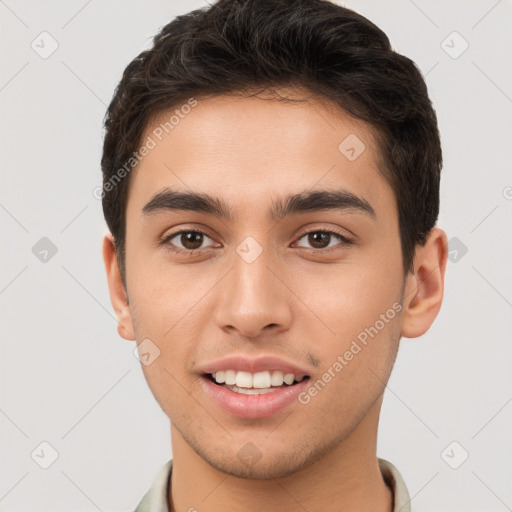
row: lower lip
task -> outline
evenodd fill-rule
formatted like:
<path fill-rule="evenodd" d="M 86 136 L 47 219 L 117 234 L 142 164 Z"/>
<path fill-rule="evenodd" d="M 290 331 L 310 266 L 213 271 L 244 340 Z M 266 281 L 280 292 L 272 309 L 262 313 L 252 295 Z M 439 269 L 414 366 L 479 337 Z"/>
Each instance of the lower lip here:
<path fill-rule="evenodd" d="M 297 400 L 300 393 L 307 387 L 309 379 L 305 378 L 302 381 L 290 386 L 284 386 L 272 392 L 258 395 L 246 395 L 232 391 L 211 381 L 209 377 L 206 376 L 202 378 L 203 385 L 208 395 L 212 398 L 214 402 L 224 410 L 234 416 L 245 418 L 262 418 L 271 416 L 283 410 Z"/>

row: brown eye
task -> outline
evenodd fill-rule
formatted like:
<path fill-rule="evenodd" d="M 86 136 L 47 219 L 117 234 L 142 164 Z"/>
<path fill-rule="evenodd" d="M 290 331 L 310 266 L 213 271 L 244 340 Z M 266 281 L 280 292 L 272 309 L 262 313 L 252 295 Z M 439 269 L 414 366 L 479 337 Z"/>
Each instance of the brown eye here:
<path fill-rule="evenodd" d="M 185 248 L 190 250 L 197 249 L 202 245 L 203 241 L 203 234 L 196 232 L 187 232 L 180 235 L 180 241 Z"/>
<path fill-rule="evenodd" d="M 201 247 L 206 239 L 212 239 L 204 233 L 197 231 L 181 231 L 171 235 L 164 240 L 163 242 L 176 247 L 170 247 L 173 249 L 187 251 L 194 251 L 205 247 Z"/>
<path fill-rule="evenodd" d="M 301 236 L 299 241 L 305 239 L 307 244 L 306 245 L 298 244 L 301 247 L 309 248 L 315 250 L 322 250 L 328 248 L 333 248 L 337 245 L 341 247 L 350 245 L 352 242 L 346 237 L 337 232 L 322 230 L 312 231 Z"/>
<path fill-rule="evenodd" d="M 330 233 L 320 232 L 314 232 L 307 235 L 308 241 L 312 246 L 313 248 L 318 249 L 324 248 L 328 246 L 330 241 L 331 237 Z"/>

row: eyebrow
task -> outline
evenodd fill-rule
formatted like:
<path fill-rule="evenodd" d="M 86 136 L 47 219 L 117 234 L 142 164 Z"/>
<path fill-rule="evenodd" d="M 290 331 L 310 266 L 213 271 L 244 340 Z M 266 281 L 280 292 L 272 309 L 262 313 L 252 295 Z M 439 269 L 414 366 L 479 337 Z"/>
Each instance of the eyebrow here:
<path fill-rule="evenodd" d="M 334 210 L 352 213 L 361 213 L 375 219 L 377 215 L 367 200 L 345 189 L 337 190 L 320 190 L 306 191 L 279 198 L 272 203 L 268 214 L 269 218 L 274 220 L 283 218 L 290 215 L 314 211 L 325 211 Z M 235 213 L 227 203 L 220 198 L 214 197 L 204 193 L 177 191 L 169 188 L 165 188 L 154 195 L 150 201 L 142 208 L 142 215 L 146 216 L 167 211 L 191 211 L 207 213 L 228 221 L 233 221 Z"/>

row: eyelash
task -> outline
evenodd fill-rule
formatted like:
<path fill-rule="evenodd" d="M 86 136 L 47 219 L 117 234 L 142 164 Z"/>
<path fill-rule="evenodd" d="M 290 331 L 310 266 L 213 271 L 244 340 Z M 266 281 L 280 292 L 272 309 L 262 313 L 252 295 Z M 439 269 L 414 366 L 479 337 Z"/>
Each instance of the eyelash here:
<path fill-rule="evenodd" d="M 177 247 L 172 247 L 169 243 L 173 238 L 184 233 L 191 233 L 200 234 L 212 239 L 207 233 L 199 230 L 185 229 L 170 234 L 161 241 L 158 245 L 165 245 L 168 250 L 177 253 L 186 254 L 192 256 L 199 252 L 204 249 L 199 249 L 190 250 Z M 303 233 L 297 240 L 301 239 L 308 235 L 315 233 L 323 233 L 337 236 L 341 240 L 342 244 L 340 245 L 351 246 L 354 242 L 343 234 L 335 230 L 328 230 L 316 229 Z M 337 249 L 335 245 L 334 247 L 323 249 L 306 248 L 311 252 L 316 253 L 329 253 Z M 210 248 L 203 248 L 208 249 Z"/>

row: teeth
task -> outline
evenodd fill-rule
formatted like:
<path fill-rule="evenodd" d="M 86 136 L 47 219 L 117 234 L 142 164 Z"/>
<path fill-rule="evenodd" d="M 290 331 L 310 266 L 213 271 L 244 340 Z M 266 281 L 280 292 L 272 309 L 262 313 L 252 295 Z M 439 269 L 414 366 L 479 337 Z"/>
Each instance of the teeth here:
<path fill-rule="evenodd" d="M 283 384 L 284 380 L 284 376 L 283 372 L 280 371 L 276 371 L 272 373 L 271 380 L 271 385 L 274 386 L 280 386 Z"/>
<path fill-rule="evenodd" d="M 227 370 L 225 373 L 225 383 L 228 385 L 234 385 L 236 381 L 236 372 L 233 370 Z"/>
<path fill-rule="evenodd" d="M 271 393 L 276 391 L 276 389 L 274 388 L 259 389 L 249 388 L 243 388 L 235 386 L 230 386 L 229 390 L 239 393 L 249 395 L 255 395 L 266 394 Z"/>
<path fill-rule="evenodd" d="M 271 387 L 271 377 L 270 372 L 266 371 L 262 372 L 259 372 L 254 374 L 252 378 L 253 382 L 252 383 L 252 387 L 262 389 Z"/>
<path fill-rule="evenodd" d="M 252 388 L 252 380 L 253 382 L 252 374 L 248 372 L 243 371 L 239 371 L 236 375 L 235 385 L 238 387 L 248 388 Z"/>
<path fill-rule="evenodd" d="M 289 385 L 293 384 L 294 380 L 294 375 L 292 374 L 285 374 L 284 377 L 284 382 Z"/>
<path fill-rule="evenodd" d="M 254 389 L 268 389 L 272 387 L 278 387 L 284 384 L 291 385 L 295 382 L 300 382 L 304 377 L 303 375 L 297 376 L 291 373 L 285 374 L 281 371 L 275 371 L 271 372 L 267 371 L 259 372 L 253 374 L 245 371 L 225 370 L 227 371 L 218 371 L 212 374 L 215 381 L 219 384 L 225 384 L 229 386 L 236 386 L 237 388 Z"/>

